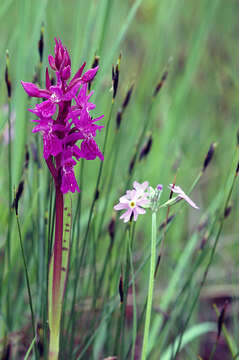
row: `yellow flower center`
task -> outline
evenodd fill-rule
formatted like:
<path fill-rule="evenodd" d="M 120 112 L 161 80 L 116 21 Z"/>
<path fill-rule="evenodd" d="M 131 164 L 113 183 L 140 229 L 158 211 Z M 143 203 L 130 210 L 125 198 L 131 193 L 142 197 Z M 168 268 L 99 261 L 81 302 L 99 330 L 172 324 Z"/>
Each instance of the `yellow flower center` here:
<path fill-rule="evenodd" d="M 130 203 L 130 207 L 133 208 L 134 208 L 136 204 L 134 203 L 136 202 L 132 201 Z"/>

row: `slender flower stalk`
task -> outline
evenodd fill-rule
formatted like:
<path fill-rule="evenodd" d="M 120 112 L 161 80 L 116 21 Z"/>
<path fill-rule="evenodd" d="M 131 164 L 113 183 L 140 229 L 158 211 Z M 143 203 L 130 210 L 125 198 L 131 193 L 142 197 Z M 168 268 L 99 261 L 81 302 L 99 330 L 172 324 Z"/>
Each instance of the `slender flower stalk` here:
<path fill-rule="evenodd" d="M 7 50 L 6 57 L 5 80 L 7 90 L 8 98 L 8 117 L 7 115 L 8 123 L 8 132 L 6 138 L 8 138 L 7 145 L 8 143 L 8 168 L 9 172 L 8 177 L 9 181 L 8 182 L 8 189 L 9 221 L 8 227 L 6 245 L 7 243 L 7 261 L 6 263 L 8 271 L 11 269 L 11 241 L 12 219 L 12 214 L 11 210 L 12 198 L 12 140 L 12 132 L 11 109 L 11 92 L 12 94 L 11 87 L 12 89 L 9 73 L 9 55 Z M 6 299 L 7 299 L 6 307 L 7 317 L 7 322 L 10 329 L 11 327 L 11 319 L 9 306 L 10 304 L 10 287 L 8 282 L 7 291 L 7 295 Z"/>
<path fill-rule="evenodd" d="M 134 190 L 127 190 L 125 195 L 120 198 L 118 204 L 114 206 L 114 210 L 126 210 L 126 212 L 122 214 L 120 218 L 125 222 L 131 221 L 132 219 L 137 220 L 139 214 L 145 214 L 146 212 L 145 208 L 150 208 L 152 212 L 151 244 L 150 269 L 146 312 L 142 351 L 141 360 L 146 360 L 148 353 L 148 344 L 153 300 L 154 284 L 156 267 L 156 236 L 157 232 L 156 217 L 159 208 L 168 207 L 175 204 L 182 199 L 184 200 L 195 209 L 200 209 L 185 193 L 180 187 L 173 184 L 169 184 L 169 189 L 178 196 L 161 205 L 160 204 L 160 198 L 164 187 L 159 183 L 155 189 L 148 185 L 150 184 L 146 181 L 141 184 L 136 181 L 133 184 Z"/>
<path fill-rule="evenodd" d="M 146 314 L 144 332 L 142 351 L 141 360 L 145 360 L 147 356 L 148 345 L 149 333 L 151 317 L 152 307 L 153 298 L 154 284 L 154 275 L 156 263 L 156 231 L 157 227 L 156 222 L 156 213 L 154 210 L 152 213 L 152 218 L 151 239 L 151 247 L 150 268 L 149 283 L 148 292 L 147 305 L 146 310 Z"/>
<path fill-rule="evenodd" d="M 90 111 L 94 109 L 95 105 L 89 101 L 94 92 L 87 92 L 88 85 L 94 78 L 98 70 L 98 66 L 87 71 L 83 74 L 85 62 L 71 79 L 71 61 L 67 50 L 62 44 L 60 39 L 55 39 L 55 54 L 48 57 L 50 67 L 56 74 L 56 85 L 51 84 L 48 68 L 46 68 L 45 83 L 45 89 L 38 88 L 35 84 L 22 81 L 22 85 L 27 94 L 31 97 L 43 98 L 43 102 L 36 105 L 34 109 L 28 109 L 38 118 L 32 121 L 37 123 L 32 132 L 42 133 L 43 143 L 43 156 L 54 180 L 55 188 L 55 237 L 52 254 L 49 266 L 48 307 L 50 338 L 49 355 L 50 359 L 58 359 L 60 327 L 63 299 L 65 287 L 67 278 L 72 214 L 71 213 L 71 201 L 70 194 L 80 190 L 77 183 L 74 171 L 74 167 L 81 158 L 92 160 L 97 157 L 101 160 L 105 159 L 94 139 L 103 126 L 95 123 L 103 117 L 103 115 L 94 119 L 90 116 Z M 76 144 L 81 141 L 80 147 Z"/>

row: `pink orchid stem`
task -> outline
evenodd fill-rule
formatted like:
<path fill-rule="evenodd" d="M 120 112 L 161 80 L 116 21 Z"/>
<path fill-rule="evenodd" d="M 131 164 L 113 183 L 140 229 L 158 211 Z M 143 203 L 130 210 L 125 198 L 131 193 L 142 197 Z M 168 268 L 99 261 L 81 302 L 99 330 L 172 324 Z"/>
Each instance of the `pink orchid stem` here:
<path fill-rule="evenodd" d="M 61 275 L 62 253 L 62 245 L 63 223 L 63 195 L 59 187 L 57 185 L 56 190 L 56 214 L 55 233 L 55 237 L 53 254 L 54 258 L 53 273 L 53 304 L 56 304 L 60 289 Z"/>
<path fill-rule="evenodd" d="M 50 312 L 49 316 L 52 319 L 49 321 L 50 329 L 50 360 L 58 360 L 59 348 L 60 325 L 61 315 L 61 307 L 63 294 L 61 294 L 61 283 L 62 261 L 62 249 L 63 227 L 63 205 L 64 207 L 63 195 L 59 187 L 56 183 L 55 217 L 55 238 L 52 259 L 51 257 L 51 262 L 53 261 L 53 274 L 51 286 L 48 291 L 52 293 L 50 298 L 51 304 L 49 304 Z"/>
<path fill-rule="evenodd" d="M 53 163 L 52 158 L 53 157 L 48 157 L 50 158 L 46 159 L 46 163 L 48 167 L 48 168 L 52 175 L 56 185 L 57 177 L 57 171 Z"/>
<path fill-rule="evenodd" d="M 58 360 L 59 352 L 59 344 L 61 324 L 62 307 L 64 299 L 64 295 L 67 278 L 69 263 L 70 243 L 72 220 L 72 203 L 70 194 L 63 195 L 58 177 L 56 177 L 55 182 L 56 195 L 55 208 L 55 237 L 52 256 L 50 261 L 49 268 L 48 304 L 49 322 L 50 335 L 49 358 L 51 360 Z"/>

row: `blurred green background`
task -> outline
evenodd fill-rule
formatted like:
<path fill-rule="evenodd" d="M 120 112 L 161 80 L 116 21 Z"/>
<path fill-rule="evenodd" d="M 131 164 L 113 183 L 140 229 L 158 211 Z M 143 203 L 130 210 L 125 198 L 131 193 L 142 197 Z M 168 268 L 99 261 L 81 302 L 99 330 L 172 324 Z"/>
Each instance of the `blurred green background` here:
<path fill-rule="evenodd" d="M 104 218 L 105 228 L 112 216 L 112 208 L 123 191 L 127 176 L 129 164 L 144 123 L 149 122 L 144 141 L 152 134 L 153 142 L 151 151 L 145 160 L 138 164 L 134 176 L 139 182 L 147 180 L 155 187 L 159 182 L 165 185 L 173 182 L 176 174 L 177 183 L 187 192 L 202 167 L 205 156 L 212 141 L 217 143 L 214 159 L 191 196 L 200 207 L 200 212 L 186 210 L 170 230 L 165 247 L 165 258 L 163 262 L 160 289 L 167 285 L 168 277 L 173 274 L 175 265 L 187 242 L 187 238 L 199 223 L 215 212 L 220 212 L 220 204 L 225 195 L 227 180 L 231 170 L 236 165 L 235 154 L 237 143 L 239 100 L 238 93 L 238 72 L 239 68 L 238 43 L 239 24 L 238 20 L 239 2 L 218 0 L 131 0 L 89 0 L 43 0 L 39 1 L 21 0 L 1 0 L 0 9 L 0 109 L 0 131 L 1 151 L 0 184 L 1 188 L 0 203 L 0 244 L 3 257 L 8 221 L 8 165 L 7 160 L 8 146 L 4 137 L 7 121 L 7 94 L 4 80 L 5 62 L 5 53 L 8 48 L 10 61 L 9 70 L 12 87 L 12 114 L 15 119 L 12 146 L 12 185 L 16 188 L 22 175 L 25 146 L 35 142 L 32 132 L 31 116 L 26 110 L 34 103 L 28 99 L 21 86 L 20 80 L 32 81 L 39 62 L 38 45 L 41 27 L 44 26 L 44 57 L 42 70 L 47 64 L 47 55 L 54 52 L 54 37 L 60 37 L 70 53 L 74 73 L 85 60 L 89 69 L 96 54 L 100 56 L 100 71 L 93 86 L 95 92 L 96 114 L 104 114 L 107 121 L 112 97 L 111 68 L 121 52 L 119 89 L 113 110 L 108 147 L 106 152 L 105 169 L 110 168 L 115 139 L 115 117 L 130 86 L 134 83 L 134 90 L 130 104 L 123 118 L 120 131 L 120 149 L 116 167 L 116 174 L 110 193 L 103 194 L 111 200 Z M 221 288 L 230 283 L 234 292 L 238 277 L 238 190 L 233 192 L 232 211 L 226 223 L 208 281 L 209 296 L 214 296 L 215 287 Z M 84 226 L 89 210 L 89 204 L 93 194 L 99 162 L 95 161 L 84 164 L 84 183 L 88 187 L 82 190 L 86 212 L 82 216 Z M 27 237 L 30 216 L 38 214 L 30 194 L 26 194 L 22 213 L 25 223 L 24 233 Z M 151 112 L 152 95 L 165 70 L 168 70 L 168 78 L 153 104 Z M 29 185 L 34 182 L 32 188 L 41 193 L 44 186 L 37 187 L 34 166 L 28 176 Z M 12 261 L 18 262 L 18 244 L 12 250 Z M 45 165 L 41 159 L 43 179 L 48 179 Z M 145 232 L 150 229 L 150 220 L 144 226 Z M 98 143 L 103 143 L 103 133 L 98 136 Z M 167 200 L 168 194 L 165 190 L 162 200 Z M 103 245 L 101 251 L 105 251 L 107 245 Z M 16 311 L 20 313 L 22 303 Z M 42 204 L 42 214 L 46 210 Z M 15 331 L 20 326 L 16 323 Z M 197 246 L 201 240 L 199 235 Z"/>
<path fill-rule="evenodd" d="M 19 180 L 22 152 L 29 125 L 26 114 L 27 99 L 21 88 L 20 80 L 31 81 L 38 62 L 38 43 L 41 24 L 45 24 L 44 38 L 45 44 L 44 65 L 47 61 L 47 54 L 53 50 L 55 36 L 60 37 L 69 50 L 72 57 L 73 71 L 85 60 L 90 67 L 94 54 L 100 55 L 101 72 L 98 79 L 96 99 L 97 107 L 104 110 L 109 100 L 109 91 L 111 87 L 111 66 L 121 52 L 122 56 L 118 103 L 122 100 L 130 84 L 135 83 L 135 95 L 124 125 L 127 132 L 126 143 L 128 147 L 132 145 L 140 128 L 145 111 L 153 90 L 168 62 L 170 62 L 169 75 L 166 86 L 154 108 L 154 144 L 150 159 L 146 164 L 148 177 L 154 181 L 168 181 L 169 171 L 176 160 L 180 166 L 179 177 L 186 178 L 194 175 L 211 142 L 215 141 L 219 142 L 217 163 L 210 182 L 212 192 L 223 176 L 226 165 L 230 165 L 233 136 L 236 141 L 238 103 L 237 98 L 237 58 L 235 54 L 237 42 L 237 1 L 231 1 L 226 4 L 222 1 L 158 1 L 150 0 L 117 2 L 112 0 L 92 1 L 43 1 L 39 2 L 2 0 L 0 9 L 1 25 L 1 37 L 0 48 L 2 56 L 1 74 L 4 79 L 4 53 L 8 48 L 10 56 L 10 71 L 16 116 L 16 138 L 14 142 L 14 180 Z M 1 102 L 3 106 L 6 102 L 5 81 L 1 81 Z M 6 121 L 6 117 L 2 111 L 0 123 L 2 129 Z M 203 199 L 208 206 L 207 198 L 202 192 Z"/>

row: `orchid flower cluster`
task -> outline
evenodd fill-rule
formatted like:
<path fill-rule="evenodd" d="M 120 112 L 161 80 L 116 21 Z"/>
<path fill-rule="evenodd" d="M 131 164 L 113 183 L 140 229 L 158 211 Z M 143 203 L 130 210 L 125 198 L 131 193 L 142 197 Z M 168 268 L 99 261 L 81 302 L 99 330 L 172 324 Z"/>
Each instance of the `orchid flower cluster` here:
<path fill-rule="evenodd" d="M 61 40 L 55 39 L 55 56 L 49 55 L 48 59 L 50 67 L 55 73 L 56 77 L 56 85 L 53 85 L 50 79 L 48 68 L 46 68 L 45 81 L 45 89 L 38 88 L 35 84 L 21 81 L 23 88 L 30 97 L 43 98 L 43 102 L 28 110 L 36 115 L 37 119 L 32 121 L 37 123 L 32 132 L 40 132 L 43 137 L 43 155 L 55 181 L 56 185 L 60 187 L 62 193 L 80 191 L 75 177 L 74 168 L 80 158 L 84 158 L 91 161 L 97 157 L 103 160 L 103 155 L 99 149 L 94 139 L 98 130 L 100 131 L 103 126 L 95 123 L 105 115 L 93 119 L 90 115 L 90 111 L 94 109 L 96 105 L 89 101 L 94 91 L 91 91 L 88 95 L 88 85 L 94 78 L 98 70 L 98 66 L 87 71 L 83 74 L 86 63 L 82 65 L 70 81 L 71 74 L 71 62 L 69 54 L 66 48 L 62 45 Z M 78 140 L 82 141 L 80 147 L 76 144 Z"/>
<path fill-rule="evenodd" d="M 155 189 L 150 186 L 148 181 L 146 181 L 141 184 L 136 181 L 134 181 L 132 190 L 127 190 L 125 195 L 119 198 L 119 203 L 113 207 L 116 211 L 123 210 L 127 210 L 120 217 L 125 223 L 133 219 L 135 222 L 137 219 L 139 214 L 145 214 L 146 208 L 150 208 L 153 212 L 157 212 L 159 208 L 170 206 L 176 203 L 182 199 L 186 201 L 189 205 L 196 209 L 200 209 L 185 193 L 180 187 L 174 184 L 170 184 L 168 187 L 172 193 L 176 193 L 177 196 L 160 205 L 160 197 L 163 190 L 163 186 L 159 183 Z"/>

